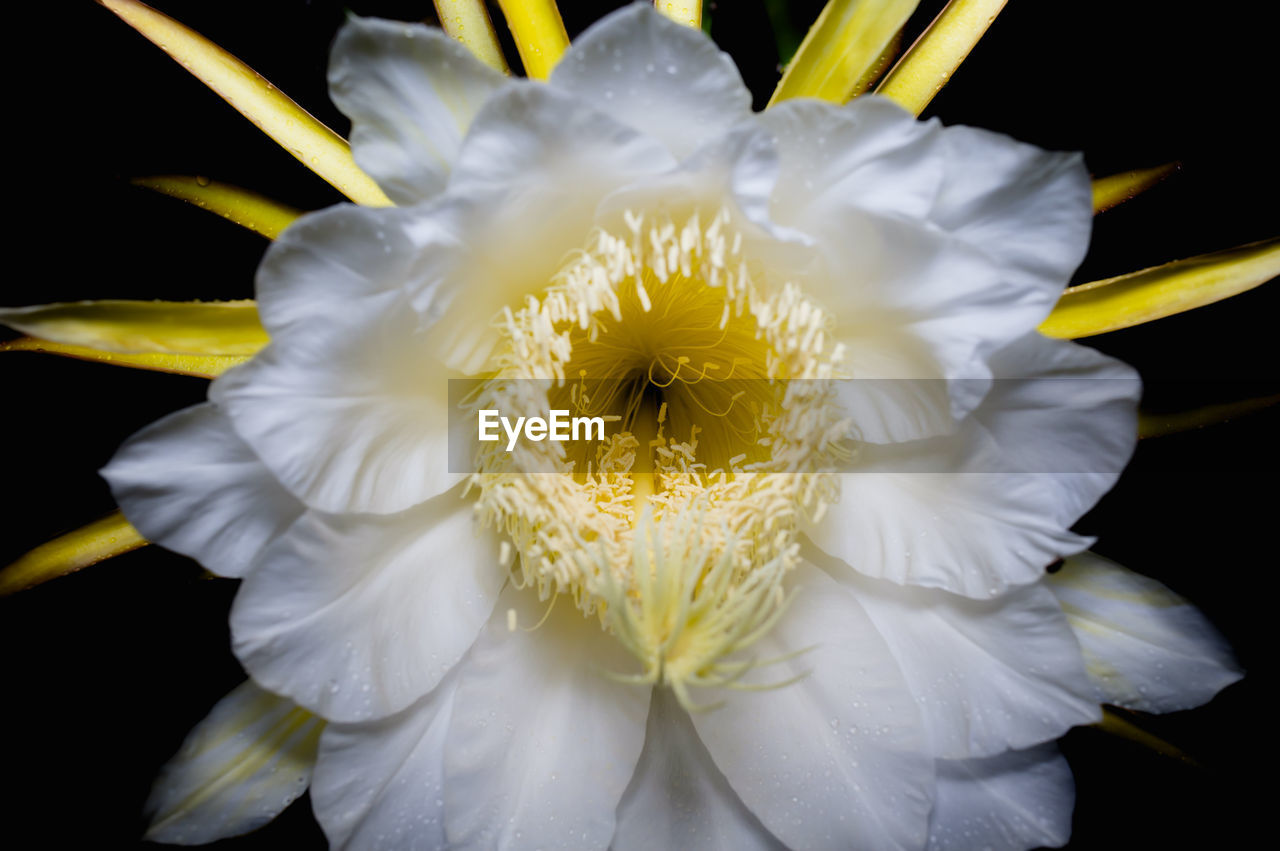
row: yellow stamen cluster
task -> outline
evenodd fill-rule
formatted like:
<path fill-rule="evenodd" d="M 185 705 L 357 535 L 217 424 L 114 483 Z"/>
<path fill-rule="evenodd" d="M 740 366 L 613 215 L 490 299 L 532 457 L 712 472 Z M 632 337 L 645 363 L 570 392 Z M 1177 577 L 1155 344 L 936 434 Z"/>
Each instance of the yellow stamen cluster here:
<path fill-rule="evenodd" d="M 846 449 L 840 442 L 846 431 L 829 379 L 839 377 L 839 349 L 828 345 L 830 317 L 791 283 L 766 291 L 753 284 L 740 236 L 723 210 L 704 224 L 697 212 L 681 223 L 626 214 L 624 234 L 596 233 L 589 247 L 571 258 L 545 292 L 502 314 L 499 327 L 506 341 L 495 374 L 474 396 L 474 407 L 525 413 L 559 408 L 612 421 L 617 428 L 600 444 L 520 443 L 510 450 L 493 442 L 481 448 L 473 481 L 479 516 L 508 535 L 519 558 L 511 568 L 515 582 L 536 587 L 541 598 L 568 592 L 585 615 L 594 614 L 642 663 L 641 681 L 668 683 L 688 706 L 690 686 L 731 685 L 753 664 L 740 654 L 771 626 L 784 604 L 783 579 L 798 560 L 795 531 L 803 511 L 817 516 L 839 496 L 832 469 Z"/>

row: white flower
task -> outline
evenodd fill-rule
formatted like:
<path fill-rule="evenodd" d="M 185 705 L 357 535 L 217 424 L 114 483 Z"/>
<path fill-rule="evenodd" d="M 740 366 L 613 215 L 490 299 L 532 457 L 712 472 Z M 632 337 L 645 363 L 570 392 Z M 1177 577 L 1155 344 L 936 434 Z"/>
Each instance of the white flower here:
<path fill-rule="evenodd" d="M 1020 848 L 1064 843 L 1069 829 L 1072 778 L 1051 742 L 1073 725 L 1098 720 L 1100 700 L 1159 711 L 1204 701 L 1237 675 L 1208 623 L 1156 585 L 1089 556 L 1047 580 L 1044 566 L 1089 545 L 1069 528 L 1114 481 L 1132 449 L 1137 381 L 1123 364 L 1035 332 L 1083 255 L 1090 230 L 1089 182 L 1078 156 L 1047 153 L 986 132 L 919 122 L 887 101 L 789 102 L 756 116 L 733 64 L 701 35 L 634 5 L 585 32 L 545 84 L 502 78 L 443 36 L 420 26 L 353 20 L 339 37 L 330 74 L 334 97 L 354 121 L 353 152 L 398 208 L 337 207 L 303 218 L 273 245 L 258 274 L 258 304 L 271 346 L 212 385 L 211 403 L 180 412 L 135 436 L 104 472 L 130 521 L 150 539 L 244 581 L 231 616 L 235 650 L 253 679 L 208 718 L 157 790 L 155 839 L 200 842 L 255 826 L 298 794 L 313 761 L 315 714 L 325 721 L 310 787 L 318 819 L 335 847 L 573 847 Z M 478 398 L 500 408 L 574 406 L 621 417 L 621 431 L 595 454 L 537 443 L 514 454 L 483 451 L 477 476 L 449 470 L 448 377 L 481 376 Z M 237 763 L 220 733 L 257 724 L 255 758 Z M 245 784 L 207 784 L 236 763 Z M 654 446 L 652 475 L 631 469 Z"/>

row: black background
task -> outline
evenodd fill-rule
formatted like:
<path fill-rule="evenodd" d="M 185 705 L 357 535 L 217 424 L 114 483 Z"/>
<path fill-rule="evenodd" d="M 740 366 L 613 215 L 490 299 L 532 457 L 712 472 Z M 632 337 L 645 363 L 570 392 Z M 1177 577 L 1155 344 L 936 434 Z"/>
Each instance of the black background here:
<path fill-rule="evenodd" d="M 87 1 L 29 4 L 9 17 L 7 148 L 2 173 L 10 212 L 2 302 L 13 305 L 87 298 L 251 298 L 253 271 L 267 242 L 206 212 L 128 185 L 129 176 L 197 173 L 252 188 L 306 210 L 339 201 L 339 196 L 155 48 L 102 8 Z M 1258 16 L 1263 4 L 1014 0 L 927 115 L 1001 131 L 1048 148 L 1083 150 L 1095 175 L 1181 159 L 1183 171 L 1145 196 L 1100 217 L 1079 282 L 1280 234 L 1273 23 Z M 1261 800 L 1272 759 L 1275 595 L 1275 411 L 1187 434 L 1146 441 L 1118 487 L 1079 526 L 1100 538 L 1095 550 L 1160 579 L 1198 604 L 1231 640 L 1250 675 L 1200 710 L 1150 719 L 1149 727 L 1198 759 L 1196 768 L 1090 729 L 1074 730 L 1063 743 L 1079 785 L 1072 848 L 1246 846 L 1273 806 Z M 150 547 L 0 602 L 0 811 L 0 843 L 9 847 L 130 845 L 143 831 L 140 811 L 152 776 L 208 708 L 243 676 L 229 649 L 226 618 L 235 583 L 209 579 L 190 561 Z M 0 354 L 5 500 L 0 562 L 113 509 L 97 471 L 126 436 L 163 414 L 203 399 L 207 382 L 28 354 Z M 1223 304 L 1088 342 L 1135 364 L 1151 385 L 1147 405 L 1170 409 L 1276 391 L 1280 373 L 1274 353 L 1280 286 L 1273 284 Z M 345 11 L 414 20 L 432 12 L 427 2 L 167 1 L 157 5 L 240 56 L 340 133 L 348 127 L 326 98 L 327 48 Z M 777 77 L 777 57 L 761 2 L 726 0 L 714 12 L 713 36 L 735 58 L 762 106 Z M 324 847 L 305 799 L 265 830 L 224 844 L 230 847 Z M 617 3 L 561 3 L 571 35 Z M 802 33 L 822 4 L 799 1 L 788 8 Z M 924 2 L 908 28 L 917 33 L 942 2 Z"/>

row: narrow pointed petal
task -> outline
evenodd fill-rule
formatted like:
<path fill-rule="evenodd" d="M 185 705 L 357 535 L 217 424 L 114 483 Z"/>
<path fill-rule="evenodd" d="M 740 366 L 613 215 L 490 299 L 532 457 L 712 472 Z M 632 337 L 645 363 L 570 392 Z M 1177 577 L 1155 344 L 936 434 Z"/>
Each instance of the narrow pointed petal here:
<path fill-rule="evenodd" d="M 515 42 L 527 76 L 536 79 L 546 79 L 569 45 L 569 40 L 555 0 L 498 0 Z"/>
<path fill-rule="evenodd" d="M 674 21 L 691 27 L 695 29 L 702 29 L 702 0 L 655 0 L 654 5 L 660 13 Z"/>
<path fill-rule="evenodd" d="M 42 340 L 112 352 L 127 353 L 157 352 L 175 354 L 216 355 L 253 355 L 269 341 L 259 321 L 255 303 L 250 300 L 223 302 L 182 302 L 103 300 L 60 303 L 20 308 L 0 309 L 0 323 Z"/>
<path fill-rule="evenodd" d="M 770 101 L 770 105 L 795 97 L 815 97 L 838 103 L 847 101 L 867 72 L 875 63 L 915 9 L 918 0 L 830 0 L 805 38 L 791 63 L 787 67 Z"/>
<path fill-rule="evenodd" d="M 1142 439 L 1165 436 L 1224 423 L 1239 417 L 1260 411 L 1280 403 L 1280 395 L 1268 395 L 1228 403 L 1206 406 L 1182 412 L 1157 414 L 1140 413 L 1138 424 L 1138 437 Z"/>
<path fill-rule="evenodd" d="M 385 206 L 391 203 L 373 181 L 357 167 L 344 140 L 312 116 L 241 61 L 194 31 L 137 0 L 97 0 L 176 60 L 294 156 L 354 202 L 376 206 Z"/>
<path fill-rule="evenodd" d="M 125 519 L 118 511 L 102 519 L 50 541 L 30 551 L 0 571 L 0 596 L 5 596 L 141 547 L 148 543 Z"/>
<path fill-rule="evenodd" d="M 167 175 L 136 178 L 131 181 L 134 185 L 150 189 L 187 202 L 221 216 L 269 239 L 273 239 L 301 215 L 301 211 L 243 188 L 201 177 Z"/>
<path fill-rule="evenodd" d="M 1233 296 L 1265 283 L 1280 274 L 1280 237 L 1223 251 L 1197 256 L 1128 274 L 1068 288 L 1039 330 L 1048 337 L 1081 338 L 1126 328 L 1204 306 Z"/>
<path fill-rule="evenodd" d="M 266 824 L 306 790 L 313 768 L 324 722 L 287 700 L 263 690 L 249 680 L 236 688 L 214 706 L 207 717 L 191 731 L 177 755 L 163 768 L 154 785 L 146 808 L 152 819 L 145 839 L 166 844 L 201 844 L 249 832 Z"/>
<path fill-rule="evenodd" d="M 1003 8 L 1008 0 L 951 0 L 892 70 L 877 91 L 918 115 L 945 85 Z"/>
<path fill-rule="evenodd" d="M 30 337 L 22 337 L 15 340 L 0 342 L 0 351 L 23 351 L 53 354 L 80 360 L 139 369 L 211 379 L 216 377 L 231 368 L 249 360 L 249 355 L 197 355 L 148 352 L 144 353 L 119 353 L 70 344 L 57 343 Z"/>
<path fill-rule="evenodd" d="M 495 70 L 505 74 L 510 72 L 499 43 L 493 25 L 482 0 L 433 0 L 442 27 L 447 34 L 464 44 L 476 58 Z"/>
<path fill-rule="evenodd" d="M 1175 745 L 1155 735 L 1135 722 L 1137 714 L 1104 707 L 1102 720 L 1094 726 L 1105 733 L 1129 740 L 1163 756 L 1181 761 L 1199 767 L 1199 762 Z"/>
<path fill-rule="evenodd" d="M 1095 214 L 1103 212 L 1131 199 L 1153 187 L 1178 170 L 1182 165 L 1177 162 L 1173 162 L 1147 169 L 1132 170 L 1093 180 L 1093 205 Z"/>

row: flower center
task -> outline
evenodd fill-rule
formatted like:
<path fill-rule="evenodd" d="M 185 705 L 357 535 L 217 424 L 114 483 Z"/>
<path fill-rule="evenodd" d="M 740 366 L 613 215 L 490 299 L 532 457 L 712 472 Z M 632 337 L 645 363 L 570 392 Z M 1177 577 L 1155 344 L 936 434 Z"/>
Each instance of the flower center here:
<path fill-rule="evenodd" d="M 516 555 L 515 582 L 535 587 L 543 600 L 567 592 L 585 615 L 594 614 L 643 664 L 638 681 L 667 683 L 690 706 L 689 686 L 729 684 L 750 666 L 732 657 L 765 632 L 784 605 L 783 578 L 797 561 L 795 531 L 803 511 L 817 517 L 839 494 L 831 469 L 845 450 L 840 439 L 846 430 L 828 380 L 839 375 L 839 347 L 829 347 L 829 316 L 790 283 L 767 291 L 755 285 L 727 211 L 704 224 L 696 213 L 682 223 L 627 213 L 625 233 L 598 232 L 589 246 L 569 260 L 544 293 L 501 315 L 502 346 L 497 372 L 479 391 L 475 407 L 521 412 L 559 409 L 610 420 L 614 429 L 603 442 L 536 442 L 513 447 L 485 444 L 473 482 L 479 515 L 509 535 Z"/>

